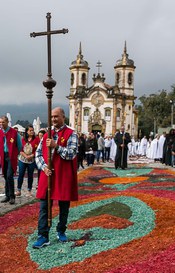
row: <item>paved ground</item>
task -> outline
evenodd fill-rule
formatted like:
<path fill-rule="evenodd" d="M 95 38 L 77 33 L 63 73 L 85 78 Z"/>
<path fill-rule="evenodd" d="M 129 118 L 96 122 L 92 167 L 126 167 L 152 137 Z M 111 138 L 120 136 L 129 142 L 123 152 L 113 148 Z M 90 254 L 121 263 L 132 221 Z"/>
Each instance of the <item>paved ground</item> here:
<path fill-rule="evenodd" d="M 9 204 L 10 203 L 0 203 L 0 216 L 7 213 L 8 212 L 18 208 L 26 204 L 28 204 L 35 201 L 36 190 L 37 182 L 37 173 L 35 173 L 34 183 L 33 184 L 32 197 L 30 197 L 26 196 L 28 192 L 27 189 L 27 178 L 24 179 L 22 190 L 22 194 L 21 197 L 16 197 L 14 206 Z M 4 197 L 4 186 L 5 184 L 4 179 L 1 174 L 0 177 L 0 202 Z M 15 189 L 16 191 L 17 181 L 17 177 L 15 177 Z"/>
<path fill-rule="evenodd" d="M 0 203 L 0 217 L 8 212 L 9 212 L 27 204 L 31 203 L 36 201 L 35 194 L 36 196 L 37 178 L 37 172 L 35 172 L 34 179 L 32 194 L 32 197 L 25 196 L 27 195 L 27 178 L 24 179 L 23 187 L 22 189 L 22 193 L 21 197 L 17 197 L 14 205 L 10 205 L 9 203 Z M 143 158 L 135 159 L 137 158 L 130 158 L 130 159 L 128 162 L 128 168 L 131 163 L 144 163 L 148 164 L 149 167 L 160 168 L 171 168 L 173 167 L 166 166 L 160 163 L 156 163 L 153 161 Z M 0 202 L 4 197 L 4 180 L 1 174 L 0 176 Z M 100 164 L 101 166 L 110 167 L 114 166 L 114 164 L 112 161 L 111 163 L 107 162 L 106 163 L 102 163 Z M 15 177 L 15 187 L 16 189 L 17 181 L 17 177 Z M 85 168 L 87 168 L 86 164 L 84 164 Z M 81 169 L 80 167 L 80 171 L 84 171 Z M 94 165 L 97 166 L 97 164 Z"/>

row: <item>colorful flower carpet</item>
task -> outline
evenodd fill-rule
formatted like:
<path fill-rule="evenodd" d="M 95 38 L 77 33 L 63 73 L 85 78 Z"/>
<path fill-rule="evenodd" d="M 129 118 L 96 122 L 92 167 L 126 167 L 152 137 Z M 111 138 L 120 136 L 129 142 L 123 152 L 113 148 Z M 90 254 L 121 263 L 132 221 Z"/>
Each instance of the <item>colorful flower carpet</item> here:
<path fill-rule="evenodd" d="M 1 217 L 0 234 L 1 249 L 0 254 L 0 272 L 5 273 L 43 273 L 47 272 L 56 273 L 142 273 L 150 272 L 155 273 L 175 273 L 175 171 L 167 169 L 150 168 L 143 164 L 131 164 L 128 170 L 116 170 L 112 167 L 106 168 L 99 166 L 88 168 L 79 174 L 79 201 L 72 203 L 70 210 L 68 228 L 66 233 L 69 239 L 67 243 L 63 243 L 57 242 L 56 235 L 56 229 L 58 210 L 56 203 L 53 207 L 53 216 L 52 227 L 50 231 L 50 237 L 51 245 L 38 250 L 32 248 L 32 244 L 37 238 L 37 223 L 39 207 L 38 202 L 23 207 L 17 210 L 11 212 Z"/>

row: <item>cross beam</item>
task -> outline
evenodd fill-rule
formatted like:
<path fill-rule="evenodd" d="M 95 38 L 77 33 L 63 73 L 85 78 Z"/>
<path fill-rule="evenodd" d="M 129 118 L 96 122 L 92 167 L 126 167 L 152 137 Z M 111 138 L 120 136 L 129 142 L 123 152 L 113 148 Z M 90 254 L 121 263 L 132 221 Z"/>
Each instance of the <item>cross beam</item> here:
<path fill-rule="evenodd" d="M 47 30 L 47 32 L 39 32 L 35 33 L 37 32 L 30 33 L 30 37 L 34 37 L 34 38 L 38 36 L 50 35 L 54 34 L 58 34 L 63 33 L 64 34 L 68 33 L 68 29 L 64 29 L 64 28 L 61 30 L 55 30 L 51 31 Z M 47 16 L 46 17 L 47 19 Z"/>
<path fill-rule="evenodd" d="M 47 50 L 48 66 L 47 80 L 43 81 L 43 85 L 47 88 L 46 93 L 46 94 L 48 101 L 48 138 L 51 138 L 51 118 L 52 104 L 52 100 L 53 92 L 52 88 L 56 86 L 56 81 L 52 79 L 51 59 L 51 35 L 58 34 L 64 34 L 68 33 L 68 29 L 56 30 L 51 30 L 51 13 L 47 13 L 46 17 L 47 19 L 47 31 L 41 32 L 36 32 L 30 33 L 30 37 L 45 36 L 47 36 Z M 50 227 L 52 222 L 52 218 L 51 201 L 51 176 L 48 176 L 48 226 Z M 48 167 L 51 171 L 52 170 L 51 157 L 51 149 L 52 148 L 48 147 Z"/>

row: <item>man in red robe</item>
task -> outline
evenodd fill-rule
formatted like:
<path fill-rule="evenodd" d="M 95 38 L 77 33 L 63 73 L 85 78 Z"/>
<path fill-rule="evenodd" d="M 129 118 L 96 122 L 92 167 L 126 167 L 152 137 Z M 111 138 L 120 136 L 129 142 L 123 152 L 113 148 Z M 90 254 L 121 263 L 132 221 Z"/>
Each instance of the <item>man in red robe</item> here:
<path fill-rule="evenodd" d="M 5 203 L 9 202 L 11 205 L 15 203 L 14 180 L 14 173 L 15 173 L 17 169 L 17 165 L 18 155 L 21 150 L 22 146 L 21 138 L 17 131 L 14 129 L 8 126 L 8 119 L 5 115 L 0 118 L 0 155 L 2 168 L 2 172 L 4 176 L 5 180 L 5 198 L 1 200 L 1 203 Z"/>
<path fill-rule="evenodd" d="M 52 176 L 51 189 L 51 201 L 58 200 L 59 210 L 59 221 L 57 225 L 57 237 L 59 241 L 63 242 L 67 242 L 67 237 L 65 233 L 69 210 L 70 205 L 70 201 L 78 201 L 77 170 L 77 162 L 78 140 L 77 134 L 69 127 L 65 123 L 65 114 L 63 109 L 58 107 L 52 110 L 52 123 L 53 127 L 51 131 L 52 137 L 50 140 L 46 132 L 38 147 L 36 153 L 36 163 L 41 172 L 38 185 L 37 196 L 40 200 L 40 209 L 38 223 L 38 237 L 37 241 L 33 244 L 33 248 L 39 248 L 46 246 L 50 244 L 49 238 L 48 215 L 48 200 L 47 196 L 48 184 L 48 176 Z M 51 147 L 52 170 L 49 169 L 47 164 L 48 152 L 48 147 Z"/>

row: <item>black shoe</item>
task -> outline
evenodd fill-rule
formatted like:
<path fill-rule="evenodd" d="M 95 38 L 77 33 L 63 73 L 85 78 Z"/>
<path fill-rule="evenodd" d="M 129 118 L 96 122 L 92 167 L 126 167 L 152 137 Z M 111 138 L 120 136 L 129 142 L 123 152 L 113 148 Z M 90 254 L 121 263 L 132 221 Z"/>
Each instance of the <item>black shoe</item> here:
<path fill-rule="evenodd" d="M 11 206 L 13 204 L 15 204 L 15 198 L 10 198 L 9 204 L 10 202 Z"/>
<path fill-rule="evenodd" d="M 10 198 L 6 196 L 7 197 L 4 197 L 1 201 L 1 203 L 5 203 L 9 202 Z"/>

